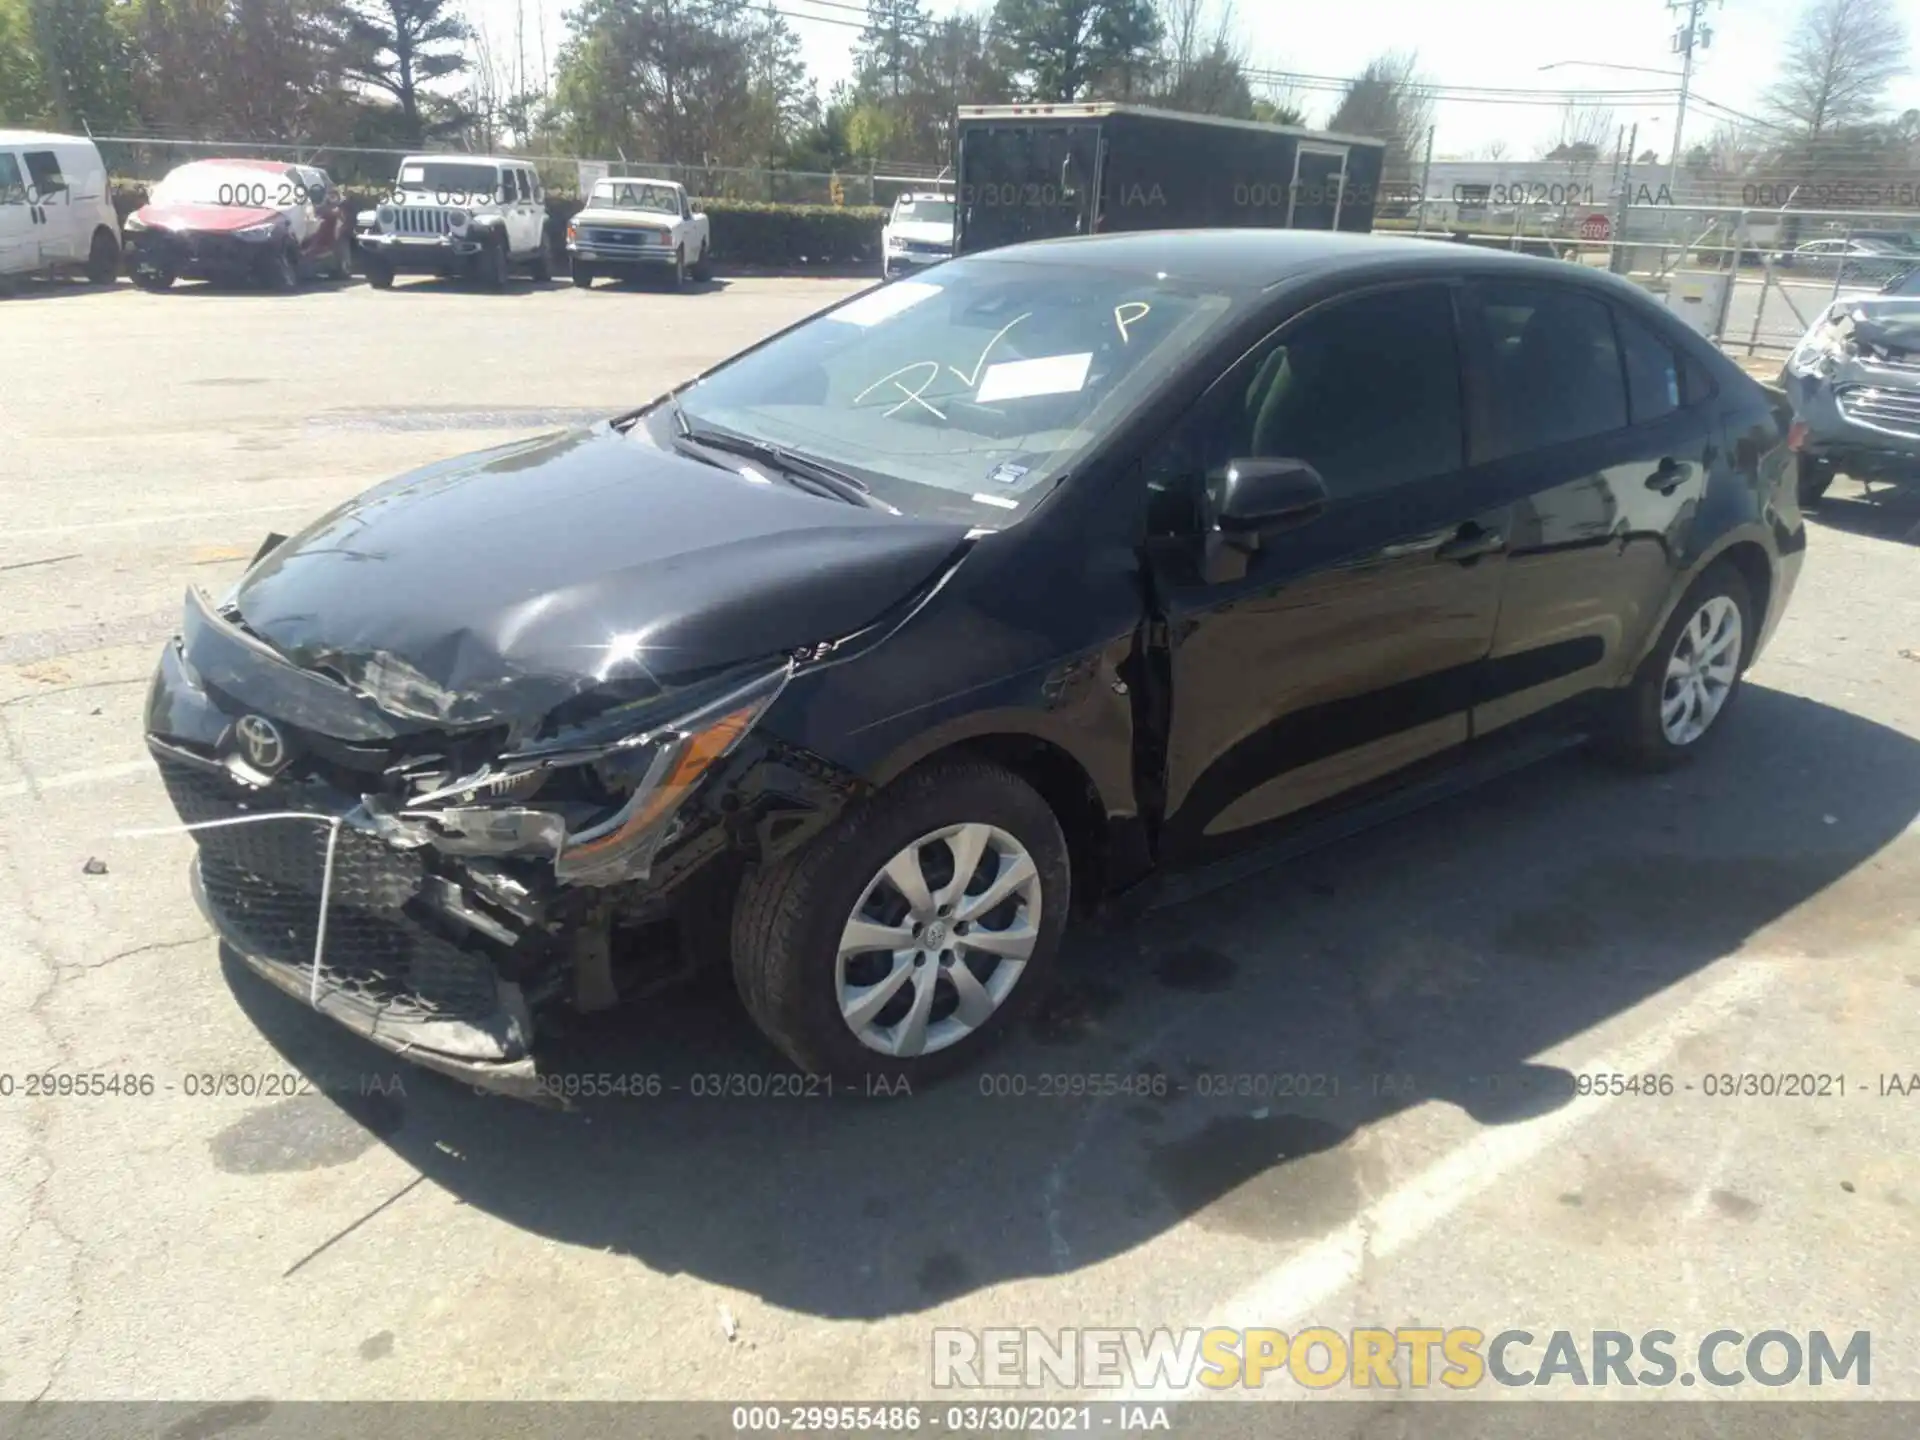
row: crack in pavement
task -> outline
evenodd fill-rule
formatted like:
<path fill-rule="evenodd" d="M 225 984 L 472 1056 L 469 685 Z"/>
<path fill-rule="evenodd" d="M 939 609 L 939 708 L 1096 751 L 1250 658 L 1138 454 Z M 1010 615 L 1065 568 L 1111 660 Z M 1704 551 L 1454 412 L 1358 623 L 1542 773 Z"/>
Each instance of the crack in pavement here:
<path fill-rule="evenodd" d="M 215 933 L 210 929 L 203 933 L 181 939 L 149 942 L 120 951 L 94 962 L 66 964 L 59 967 L 59 972 L 62 977 L 77 973 L 97 971 L 118 961 L 147 953 L 185 947 L 204 943 L 215 938 Z"/>

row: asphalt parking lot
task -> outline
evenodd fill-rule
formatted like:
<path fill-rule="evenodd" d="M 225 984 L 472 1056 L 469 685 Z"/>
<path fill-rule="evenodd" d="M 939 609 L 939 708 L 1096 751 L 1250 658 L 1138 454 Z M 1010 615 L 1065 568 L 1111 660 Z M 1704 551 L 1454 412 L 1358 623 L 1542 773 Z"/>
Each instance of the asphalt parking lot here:
<path fill-rule="evenodd" d="M 584 1024 L 562 1041 L 578 1070 L 660 1074 L 682 1091 L 555 1113 L 486 1097 L 393 1063 L 222 960 L 186 892 L 187 838 L 132 834 L 174 818 L 141 744 L 143 687 L 187 585 L 223 588 L 262 540 L 392 473 L 448 454 L 627 407 L 865 282 L 742 277 L 679 293 L 519 285 L 501 296 L 432 281 L 269 294 L 44 287 L 0 304 L 0 1072 L 1 1398 L 924 1398 L 934 1326 L 1428 1325 L 1534 1329 L 1872 1331 L 1871 1396 L 1920 1398 L 1920 1096 L 1885 1091 L 1920 1068 L 1920 591 L 1914 495 L 1873 498 L 1844 478 L 1817 520 L 1796 602 L 1714 754 L 1674 776 L 1630 779 L 1574 754 L 1124 930 L 1080 936 L 1037 1022 L 979 1072 L 913 1097 L 709 1098 L 694 1077 L 768 1074 L 779 1067 L 717 984 Z M 1709 1075 L 1843 1076 L 1819 1098 L 1708 1096 Z M 151 1075 L 152 1094 L 27 1097 L 27 1075 Z M 1672 1075 L 1671 1094 L 1574 1095 L 1574 1075 Z M 202 1075 L 292 1076 L 299 1094 L 206 1094 Z"/>

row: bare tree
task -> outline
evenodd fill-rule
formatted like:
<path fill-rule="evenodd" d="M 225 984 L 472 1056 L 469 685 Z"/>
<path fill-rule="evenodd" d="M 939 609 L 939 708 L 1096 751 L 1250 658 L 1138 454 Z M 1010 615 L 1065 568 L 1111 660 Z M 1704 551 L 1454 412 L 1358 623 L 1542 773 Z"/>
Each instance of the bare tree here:
<path fill-rule="evenodd" d="M 1779 77 L 1764 98 L 1771 120 L 1812 140 L 1838 128 L 1864 123 L 1876 117 L 1888 85 L 1906 70 L 1908 36 L 1893 0 L 1807 0 L 1788 42 Z"/>
<path fill-rule="evenodd" d="M 1504 139 L 1495 139 L 1487 144 L 1484 148 L 1484 154 L 1486 159 L 1497 162 L 1505 158 L 1509 149 L 1508 142 Z"/>
<path fill-rule="evenodd" d="M 1411 178 L 1415 156 L 1421 153 L 1434 111 L 1434 101 L 1429 84 L 1418 72 L 1416 55 L 1410 52 L 1389 52 L 1371 60 L 1348 85 L 1326 128 L 1331 130 L 1376 137 L 1388 142 L 1383 164 L 1383 181 L 1403 183 Z"/>
<path fill-rule="evenodd" d="M 1570 102 L 1561 113 L 1558 128 L 1553 142 L 1543 150 L 1542 158 L 1589 164 L 1597 160 L 1616 137 L 1616 123 L 1613 109 L 1603 106 Z"/>

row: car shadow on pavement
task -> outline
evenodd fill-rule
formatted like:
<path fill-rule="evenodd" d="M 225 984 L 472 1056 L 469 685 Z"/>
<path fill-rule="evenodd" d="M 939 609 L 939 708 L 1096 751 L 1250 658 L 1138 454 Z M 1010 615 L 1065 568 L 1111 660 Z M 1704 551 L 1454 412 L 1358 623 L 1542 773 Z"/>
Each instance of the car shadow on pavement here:
<path fill-rule="evenodd" d="M 1035 1020 L 976 1068 L 916 1095 L 767 1093 L 788 1071 L 748 1024 L 720 976 L 648 1006 L 595 1018 L 551 1049 L 546 1062 L 564 1073 L 660 1076 L 659 1097 L 597 1099 L 567 1113 L 494 1098 L 390 1060 L 228 962 L 229 981 L 246 1012 L 288 1060 L 315 1079 L 402 1070 L 405 1098 L 335 1098 L 406 1161 L 468 1205 L 539 1235 L 747 1291 L 785 1309 L 839 1319 L 911 1314 L 987 1285 L 1096 1265 L 1186 1222 L 1234 1239 L 1298 1245 L 1342 1225 L 1388 1180 L 1358 1134 L 1405 1107 L 1437 1100 L 1491 1126 L 1554 1110 L 1573 1098 L 1572 1076 L 1531 1058 L 1663 992 L 1742 947 L 1844 964 L 1900 918 L 1920 864 L 1920 742 L 1837 708 L 1754 685 L 1713 752 L 1669 776 L 1625 776 L 1582 754 L 1565 756 L 1122 930 L 1079 935 Z"/>
<path fill-rule="evenodd" d="M 1849 484 L 1848 491 L 1838 494 L 1831 492 L 1806 513 L 1813 524 L 1875 539 L 1920 544 L 1920 486 L 1908 485 L 1893 486 L 1877 485 L 1870 491 Z"/>

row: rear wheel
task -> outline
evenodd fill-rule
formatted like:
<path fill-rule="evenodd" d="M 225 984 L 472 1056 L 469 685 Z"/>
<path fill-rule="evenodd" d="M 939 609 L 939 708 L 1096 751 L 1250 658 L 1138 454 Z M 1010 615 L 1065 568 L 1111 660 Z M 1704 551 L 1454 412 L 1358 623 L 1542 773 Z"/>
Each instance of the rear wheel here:
<path fill-rule="evenodd" d="M 1835 468 L 1832 462 L 1801 453 L 1797 458 L 1797 491 L 1799 503 L 1803 506 L 1810 506 L 1818 502 L 1831 486 L 1835 477 Z"/>
<path fill-rule="evenodd" d="M 1683 597 L 1631 687 L 1622 693 L 1607 749 L 1618 758 L 1641 769 L 1663 770 L 1690 759 L 1721 729 L 1724 716 L 1739 692 L 1744 667 L 1756 630 L 1751 593 L 1738 568 L 1723 560 L 1704 573 Z"/>
<path fill-rule="evenodd" d="M 94 285 L 109 285 L 116 279 L 120 266 L 119 248 L 111 233 L 103 227 L 95 231 L 92 240 L 86 270 L 86 279 Z"/>
<path fill-rule="evenodd" d="M 795 854 L 755 871 L 743 885 L 733 914 L 732 949 L 736 983 L 752 1019 L 796 1063 L 811 1073 L 929 1080 L 972 1061 L 1034 1005 L 1044 990 L 1066 924 L 1070 895 L 1069 854 L 1058 821 L 1043 799 L 1018 776 L 980 760 L 929 764 L 857 806 Z"/>
<path fill-rule="evenodd" d="M 590 266 L 576 260 L 571 266 L 571 276 L 573 285 L 579 288 L 590 289 L 596 277 Z"/>

